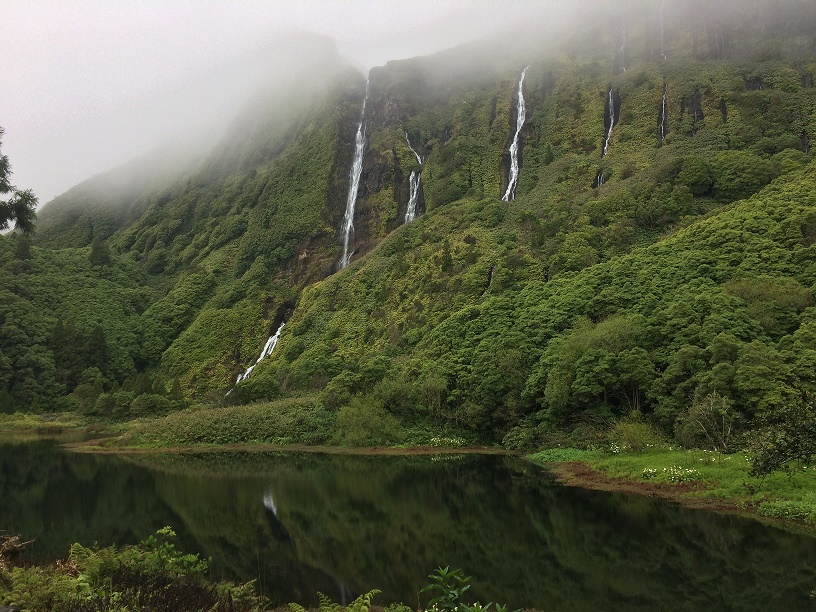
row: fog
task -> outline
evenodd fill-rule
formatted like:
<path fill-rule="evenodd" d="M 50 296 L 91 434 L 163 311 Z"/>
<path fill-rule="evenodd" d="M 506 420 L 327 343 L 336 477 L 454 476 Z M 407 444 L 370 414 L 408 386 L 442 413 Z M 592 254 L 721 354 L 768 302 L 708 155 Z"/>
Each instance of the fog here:
<path fill-rule="evenodd" d="M 0 126 L 6 129 L 1 151 L 10 157 L 16 186 L 33 189 L 42 205 L 87 178 L 172 142 L 176 151 L 180 142 L 199 155 L 213 144 L 258 88 L 283 69 L 296 69 L 302 58 L 279 52 L 281 43 L 308 32 L 330 37 L 343 57 L 363 72 L 391 60 L 426 55 L 478 39 L 503 35 L 510 45 L 522 29 L 539 41 L 579 33 L 584 46 L 596 33 L 584 27 L 590 19 L 618 33 L 628 17 L 646 19 L 655 38 L 661 5 L 665 5 L 667 31 L 672 32 L 671 19 L 692 20 L 699 29 L 713 22 L 756 25 L 755 21 L 783 24 L 787 31 L 816 23 L 815 0 L 735 0 L 712 3 L 708 0 L 422 0 L 348 0 L 184 1 L 96 2 L 3 0 L 0 4 Z M 308 60 L 310 44 L 306 39 L 303 59 Z"/>
<path fill-rule="evenodd" d="M 1 151 L 10 158 L 17 187 L 34 189 L 42 205 L 84 179 L 150 151 L 154 147 L 170 140 L 184 140 L 192 150 L 210 145 L 257 88 L 275 71 L 275 44 L 300 32 L 314 32 L 333 38 L 341 54 L 362 72 L 391 60 L 433 53 L 498 31 L 533 15 L 561 9 L 565 2 L 459 0 L 416 3 L 386 0 L 305 2 L 285 0 L 258 2 L 67 2 L 6 2 L 0 3 L 0 59 L 0 125 L 6 129 Z"/>

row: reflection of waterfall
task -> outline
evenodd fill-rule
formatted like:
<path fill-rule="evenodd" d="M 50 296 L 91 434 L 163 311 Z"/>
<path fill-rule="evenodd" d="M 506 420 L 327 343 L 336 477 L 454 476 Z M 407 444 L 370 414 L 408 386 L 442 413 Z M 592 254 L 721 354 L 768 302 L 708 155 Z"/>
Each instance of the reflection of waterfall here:
<path fill-rule="evenodd" d="M 344 581 L 337 579 L 337 585 L 339 593 L 339 601 L 342 606 L 347 606 L 353 599 L 353 594 Z"/>
<path fill-rule="evenodd" d="M 602 154 L 602 157 L 605 157 L 607 153 L 610 141 L 611 134 L 615 123 L 615 112 L 613 91 L 611 87 L 608 94 L 608 99 L 607 103 L 608 107 L 608 112 L 607 119 L 609 123 Z"/>
<path fill-rule="evenodd" d="M 343 256 L 340 262 L 340 268 L 345 268 L 350 263 L 352 254 L 350 247 L 353 240 L 354 229 L 353 224 L 356 203 L 362 169 L 365 146 L 365 111 L 370 83 L 367 81 L 360 122 L 356 133 L 354 158 L 349 175 L 349 188 L 347 198 L 347 203 L 342 231 L 344 238 Z"/>
<path fill-rule="evenodd" d="M 286 323 L 282 322 L 274 335 L 270 336 L 262 350 L 261 354 L 253 365 L 249 367 L 246 371 L 238 376 L 235 385 L 247 379 L 255 368 L 262 360 L 273 352 L 280 337 L 281 332 Z"/>
<path fill-rule="evenodd" d="M 663 90 L 661 107 L 659 119 L 659 145 L 663 144 L 666 137 L 667 131 L 668 112 L 667 107 L 667 83 L 664 79 L 664 85 Z"/>
<path fill-rule="evenodd" d="M 263 495 L 263 503 L 266 508 L 272 512 L 278 518 L 278 511 L 274 499 L 273 492 L 271 488 L 267 488 Z"/>
<path fill-rule="evenodd" d="M 421 173 L 417 173 L 412 170 L 409 180 L 409 185 L 410 189 L 409 196 L 409 201 L 405 216 L 405 224 L 413 221 L 416 216 L 416 211 L 419 189 L 421 178 Z"/>
<path fill-rule="evenodd" d="M 519 147 L 519 134 L 525 122 L 526 114 L 526 110 L 523 92 L 523 84 L 528 66 L 522 72 L 520 78 L 518 88 L 518 98 L 517 109 L 516 128 L 513 140 L 509 150 L 511 160 L 510 175 L 507 188 L 502 200 L 506 202 L 514 199 L 519 171 L 518 155 Z"/>

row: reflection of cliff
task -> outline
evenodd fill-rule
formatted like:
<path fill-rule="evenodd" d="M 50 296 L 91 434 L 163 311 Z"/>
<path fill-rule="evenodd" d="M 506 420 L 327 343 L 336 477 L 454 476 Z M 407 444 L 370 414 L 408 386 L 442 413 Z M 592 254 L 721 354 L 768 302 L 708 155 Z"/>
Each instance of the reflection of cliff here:
<path fill-rule="evenodd" d="M 26 539 L 36 539 L 29 552 L 33 560 L 65 557 L 71 543 L 78 541 L 89 545 L 98 541 L 100 545 L 136 543 L 163 526 L 179 522 L 159 497 L 142 493 L 153 488 L 153 476 L 145 470 L 136 468 L 112 457 L 69 454 L 60 451 L 51 440 L 20 444 L 0 443 L 0 531 L 20 534 Z"/>
<path fill-rule="evenodd" d="M 40 537 L 35 550 L 41 556 L 49 545 L 55 554 L 64 555 L 70 542 L 77 540 L 104 545 L 140 539 L 164 524 L 177 530 L 182 548 L 213 557 L 213 570 L 227 578 L 258 579 L 259 587 L 277 603 L 313 600 L 318 589 L 336 599 L 380 587 L 386 599 L 416 604 L 416 592 L 436 565 L 459 566 L 474 577 L 473 597 L 524 606 L 563 610 L 610 609 L 642 610 L 671 609 L 685 610 L 802 609 L 816 580 L 816 542 L 736 518 L 680 509 L 648 498 L 566 489 L 553 484 L 541 470 L 515 458 L 463 456 L 454 459 L 226 453 L 120 458 L 64 454 L 47 443 L 0 448 L 0 491 L 7 502 L 0 507 L 0 528 Z M 269 491 L 278 515 L 270 508 Z"/>
<path fill-rule="evenodd" d="M 796 555 L 789 548 L 801 545 L 793 536 L 736 519 L 678 509 L 650 499 L 562 489 L 514 460 L 496 466 L 493 458 L 470 458 L 425 469 L 408 460 L 359 458 L 325 458 L 336 466 L 321 475 L 299 470 L 285 471 L 275 485 L 281 518 L 291 535 L 302 559 L 344 578 L 358 592 L 377 586 L 390 596 L 414 604 L 416 588 L 425 583 L 424 577 L 437 565 L 461 566 L 474 577 L 474 597 L 508 602 L 512 606 L 534 606 L 558 609 L 699 609 L 711 603 L 717 609 L 754 609 L 758 600 L 776 608 L 804 601 L 814 579 L 813 570 L 789 573 L 789 559 L 816 555 L 812 540 Z"/>

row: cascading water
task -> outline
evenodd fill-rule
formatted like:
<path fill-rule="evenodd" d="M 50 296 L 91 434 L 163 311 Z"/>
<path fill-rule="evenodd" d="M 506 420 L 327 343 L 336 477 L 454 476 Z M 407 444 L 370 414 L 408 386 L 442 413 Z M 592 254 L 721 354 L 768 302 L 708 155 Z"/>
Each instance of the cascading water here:
<path fill-rule="evenodd" d="M 665 52 L 664 22 L 664 1 L 661 1 L 660 8 L 660 50 L 661 56 L 664 61 L 667 59 Z"/>
<path fill-rule="evenodd" d="M 608 116 L 609 126 L 607 131 L 602 154 L 602 157 L 605 157 L 607 153 L 610 141 L 611 134 L 615 123 L 615 112 L 613 91 L 611 87 L 608 94 Z"/>
<path fill-rule="evenodd" d="M 406 144 L 407 142 L 409 148 L 414 154 L 417 160 L 417 163 L 421 165 L 422 164 L 422 160 L 420 156 L 417 152 L 411 145 L 407 131 L 405 132 L 405 136 Z"/>
<path fill-rule="evenodd" d="M 416 216 L 416 212 L 419 189 L 421 178 L 421 173 L 417 173 L 416 171 L 412 171 L 409 180 L 409 184 L 410 188 L 409 193 L 409 201 L 405 216 L 405 223 L 408 223 L 414 220 Z"/>
<path fill-rule="evenodd" d="M 514 199 L 519 174 L 518 153 L 519 149 L 518 138 L 526 118 L 526 109 L 523 94 L 523 84 L 528 66 L 522 72 L 520 78 L 518 88 L 517 118 L 514 138 L 509 150 L 511 160 L 510 175 L 507 188 L 502 200 L 506 202 Z"/>
<path fill-rule="evenodd" d="M 664 81 L 659 123 L 659 146 L 663 144 L 667 134 L 668 111 L 667 106 L 667 82 Z"/>
<path fill-rule="evenodd" d="M 405 216 L 405 224 L 413 221 L 416 217 L 417 206 L 421 176 L 421 172 L 412 171 L 409 180 L 409 200 Z M 415 156 L 418 164 L 422 165 L 422 161 L 421 157 L 411 145 L 407 132 L 405 132 L 405 139 L 408 146 Z"/>
<path fill-rule="evenodd" d="M 625 18 L 622 18 L 621 23 L 621 30 L 622 34 L 621 39 L 622 43 L 619 50 L 620 58 L 620 66 L 623 73 L 627 71 L 626 64 L 627 66 L 627 41 L 626 22 Z"/>
<path fill-rule="evenodd" d="M 339 263 L 341 269 L 347 267 L 350 262 L 353 252 L 349 249 L 352 245 L 354 230 L 353 224 L 355 209 L 363 163 L 365 148 L 365 112 L 369 89 L 369 81 L 367 81 L 360 122 L 356 133 L 354 158 L 349 175 L 349 188 L 347 198 L 347 203 L 342 231 L 344 238 L 343 256 Z"/>
<path fill-rule="evenodd" d="M 605 183 L 605 179 L 603 175 L 603 170 L 599 170 L 596 176 L 595 186 L 600 187 L 604 185 Z"/>
<path fill-rule="evenodd" d="M 273 352 L 279 340 L 281 332 L 286 322 L 282 322 L 274 335 L 270 336 L 262 350 L 260 355 L 254 364 L 247 369 L 244 373 L 238 375 L 236 382 L 236 385 L 247 379 L 255 368 L 262 360 Z"/>

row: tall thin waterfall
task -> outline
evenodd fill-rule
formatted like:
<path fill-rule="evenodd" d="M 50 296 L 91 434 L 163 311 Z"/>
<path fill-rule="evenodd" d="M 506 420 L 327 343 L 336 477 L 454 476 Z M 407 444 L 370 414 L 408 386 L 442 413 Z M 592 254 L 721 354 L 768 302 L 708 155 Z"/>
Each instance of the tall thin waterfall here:
<path fill-rule="evenodd" d="M 412 171 L 409 180 L 409 200 L 404 221 L 406 223 L 413 221 L 416 217 L 417 204 L 421 179 L 421 171 Z M 409 139 L 407 130 L 404 137 L 409 148 L 414 154 L 418 164 L 422 165 L 422 158 L 412 146 Z"/>
<path fill-rule="evenodd" d="M 367 79 L 366 90 L 360 120 L 356 134 L 355 143 L 355 152 L 349 175 L 349 188 L 343 226 L 344 245 L 342 258 L 339 263 L 342 270 L 350 263 L 353 252 L 350 248 L 353 242 L 354 230 L 353 224 L 355 209 L 363 163 L 365 148 L 365 111 L 369 90 L 369 83 Z"/>
<path fill-rule="evenodd" d="M 605 157 L 607 153 L 610 141 L 612 130 L 614 126 L 615 112 L 613 91 L 611 87 L 608 94 L 608 116 L 609 126 L 607 131 L 602 154 L 602 157 Z"/>
<path fill-rule="evenodd" d="M 405 132 L 405 136 L 406 144 L 407 142 L 409 148 L 414 154 L 417 160 L 417 163 L 421 165 L 422 164 L 422 160 L 420 156 L 417 152 L 411 145 L 407 131 Z"/>
<path fill-rule="evenodd" d="M 664 79 L 664 83 L 659 122 L 659 145 L 663 145 L 667 132 L 668 113 L 667 104 L 667 83 Z"/>
<path fill-rule="evenodd" d="M 421 173 L 417 173 L 416 171 L 412 171 L 409 180 L 409 185 L 410 189 L 409 194 L 409 200 L 405 216 L 405 223 L 408 223 L 414 220 L 416 216 L 416 212 L 419 189 L 421 178 Z"/>
<path fill-rule="evenodd" d="M 236 385 L 247 379 L 251 374 L 255 368 L 262 360 L 273 352 L 279 340 L 281 332 L 286 323 L 283 321 L 273 336 L 270 336 L 262 350 L 260 355 L 254 364 L 247 369 L 244 373 L 238 375 L 236 382 Z"/>
<path fill-rule="evenodd" d="M 619 50 L 620 58 L 620 66 L 623 73 L 627 71 L 626 63 L 627 65 L 627 39 L 626 22 L 625 17 L 621 19 L 621 39 L 622 43 Z"/>
<path fill-rule="evenodd" d="M 661 0 L 660 9 L 660 51 L 662 59 L 665 60 L 667 59 L 665 52 L 664 12 L 664 0 Z"/>
<path fill-rule="evenodd" d="M 519 145 L 518 141 L 520 132 L 525 122 L 526 116 L 526 110 L 523 92 L 523 84 L 528 66 L 522 72 L 520 78 L 518 88 L 517 118 L 515 134 L 509 150 L 511 161 L 510 174 L 507 188 L 502 200 L 506 202 L 514 199 L 518 179 L 519 171 L 518 157 Z"/>

